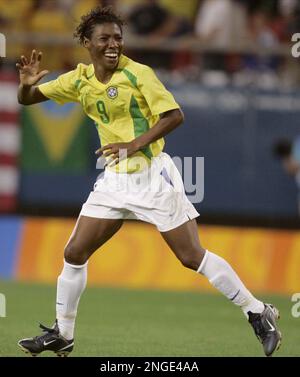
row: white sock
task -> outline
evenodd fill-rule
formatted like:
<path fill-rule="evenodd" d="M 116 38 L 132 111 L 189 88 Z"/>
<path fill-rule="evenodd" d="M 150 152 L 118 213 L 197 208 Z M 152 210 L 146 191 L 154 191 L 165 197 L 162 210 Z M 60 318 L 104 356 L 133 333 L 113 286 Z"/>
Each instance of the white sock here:
<path fill-rule="evenodd" d="M 88 262 L 83 265 L 72 265 L 64 261 L 64 266 L 60 276 L 58 278 L 57 287 L 56 313 L 60 334 L 68 340 L 74 339 L 74 328 L 78 305 L 80 297 L 86 286 L 87 278 L 87 266 Z"/>
<path fill-rule="evenodd" d="M 236 305 L 239 305 L 248 319 L 248 311 L 255 313 L 261 313 L 264 309 L 264 304 L 253 296 L 244 285 L 236 273 L 232 268 L 227 261 L 215 254 L 207 250 L 203 259 L 197 271 L 207 277 L 211 284 Z"/>

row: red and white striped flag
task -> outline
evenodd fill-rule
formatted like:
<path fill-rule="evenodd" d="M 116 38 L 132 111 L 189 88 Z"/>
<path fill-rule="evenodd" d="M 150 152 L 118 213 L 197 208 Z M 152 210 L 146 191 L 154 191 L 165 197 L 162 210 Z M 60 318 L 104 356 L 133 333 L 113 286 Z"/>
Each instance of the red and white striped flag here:
<path fill-rule="evenodd" d="M 17 91 L 18 85 L 17 80 L 17 76 L 14 72 L 8 71 L 1 71 L 0 74 L 0 212 L 11 212 L 15 210 L 17 205 L 17 199 L 19 178 L 18 159 L 20 151 L 20 140 L 21 136 L 19 124 L 19 115 L 20 107 L 17 101 Z"/>

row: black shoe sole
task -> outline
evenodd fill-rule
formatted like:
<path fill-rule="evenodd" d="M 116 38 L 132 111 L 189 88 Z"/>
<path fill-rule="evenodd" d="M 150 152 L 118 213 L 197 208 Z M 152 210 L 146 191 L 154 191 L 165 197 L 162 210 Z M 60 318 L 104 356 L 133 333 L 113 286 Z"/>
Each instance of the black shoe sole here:
<path fill-rule="evenodd" d="M 18 342 L 18 345 L 24 353 L 28 354 L 34 357 L 38 356 L 38 353 L 33 353 L 31 352 L 20 344 Z"/>
<path fill-rule="evenodd" d="M 21 345 L 22 344 L 17 343 L 18 345 L 24 353 L 31 355 L 33 357 L 35 357 L 39 355 L 41 353 L 34 353 L 30 351 Z M 59 357 L 68 357 L 68 355 L 69 355 L 71 351 L 51 351 L 55 353 L 57 353 L 55 354 Z"/>

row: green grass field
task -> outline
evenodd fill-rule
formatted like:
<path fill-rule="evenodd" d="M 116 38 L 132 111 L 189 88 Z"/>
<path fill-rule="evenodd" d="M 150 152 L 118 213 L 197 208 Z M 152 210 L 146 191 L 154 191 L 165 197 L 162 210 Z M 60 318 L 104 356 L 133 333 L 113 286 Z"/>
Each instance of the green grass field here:
<path fill-rule="evenodd" d="M 263 356 L 262 349 L 249 325 L 240 310 L 218 294 L 214 295 L 197 293 L 148 291 L 138 291 L 121 289 L 88 287 L 83 296 L 79 307 L 75 337 L 75 348 L 71 356 Z M 20 351 L 16 343 L 19 338 L 39 335 L 38 323 L 41 322 L 46 325 L 51 325 L 55 316 L 54 308 L 55 298 L 55 286 L 39 285 L 0 281 L 0 292 L 6 295 L 7 316 L 0 319 L 0 329 L 1 335 L 0 356 L 27 356 Z M 300 356 L 300 318 L 296 319 L 291 316 L 291 302 L 289 297 L 271 296 L 263 296 L 264 301 L 275 303 L 281 311 L 280 325 L 283 335 L 283 343 L 276 356 Z M 52 353 L 44 353 L 46 357 Z"/>

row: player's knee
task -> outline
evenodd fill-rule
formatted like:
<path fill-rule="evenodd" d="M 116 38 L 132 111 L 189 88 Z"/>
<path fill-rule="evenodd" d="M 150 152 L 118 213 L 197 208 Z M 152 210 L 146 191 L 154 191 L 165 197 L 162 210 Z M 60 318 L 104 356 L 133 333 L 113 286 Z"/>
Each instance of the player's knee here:
<path fill-rule="evenodd" d="M 87 257 L 85 253 L 83 253 L 80 247 L 73 243 L 68 243 L 65 248 L 64 253 L 64 257 L 67 263 L 78 265 L 82 265 L 87 262 Z"/>
<path fill-rule="evenodd" d="M 190 269 L 197 271 L 202 261 L 204 254 L 203 252 L 199 250 L 195 250 L 195 251 L 188 253 L 189 252 L 184 252 L 179 258 L 183 266 Z"/>
<path fill-rule="evenodd" d="M 189 256 L 183 256 L 185 257 L 181 257 L 180 260 L 183 266 L 190 269 L 194 270 L 198 270 L 197 269 L 199 265 L 194 259 Z"/>

